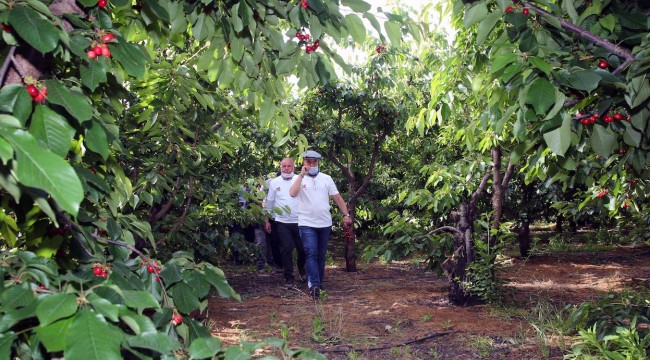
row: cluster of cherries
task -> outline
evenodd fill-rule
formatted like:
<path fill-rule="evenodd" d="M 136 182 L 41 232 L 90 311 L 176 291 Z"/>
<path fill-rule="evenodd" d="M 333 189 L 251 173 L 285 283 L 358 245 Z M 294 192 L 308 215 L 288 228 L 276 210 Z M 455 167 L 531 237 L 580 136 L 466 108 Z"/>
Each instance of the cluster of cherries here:
<path fill-rule="evenodd" d="M 97 277 L 101 277 L 105 279 L 107 278 L 108 274 L 105 267 L 103 265 L 97 264 L 93 267 L 93 274 Z"/>
<path fill-rule="evenodd" d="M 40 103 L 44 101 L 46 99 L 47 95 L 47 88 L 43 87 L 40 89 L 34 85 L 30 84 L 25 87 L 29 94 L 32 98 L 34 102 L 38 102 Z"/>
<path fill-rule="evenodd" d="M 300 5 L 302 7 L 305 9 L 308 9 L 309 7 L 309 6 L 307 2 L 307 0 L 301 0 Z"/>
<path fill-rule="evenodd" d="M 308 55 L 311 52 L 316 51 L 320 45 L 319 41 L 315 41 L 312 45 L 307 44 L 305 50 Z M 303 30 L 301 30 L 296 33 L 296 37 L 301 41 L 303 41 L 308 42 L 310 38 L 309 34 L 303 32 Z"/>
<path fill-rule="evenodd" d="M 598 198 L 601 199 L 608 195 L 609 194 L 608 190 L 600 190 L 597 195 Z"/>
<path fill-rule="evenodd" d="M 514 11 L 515 9 L 511 6 L 507 6 L 505 10 L 506 13 L 510 13 Z M 527 16 L 529 15 L 529 9 L 527 8 L 523 8 L 522 13 Z"/>
<path fill-rule="evenodd" d="M 89 59 L 93 59 L 99 56 L 104 56 L 109 58 L 111 57 L 111 53 L 106 43 L 116 39 L 115 35 L 111 33 L 107 33 L 101 37 L 102 42 L 97 42 L 93 41 L 91 45 L 91 49 L 87 51 L 87 55 Z"/>
<path fill-rule="evenodd" d="M 602 117 L 604 122 L 607 123 L 611 123 L 615 121 L 621 121 L 624 119 L 628 121 L 632 121 L 630 116 L 625 117 L 625 116 L 619 113 L 615 113 L 614 115 L 606 115 Z M 599 114 L 595 113 L 590 116 L 582 119 L 581 118 L 580 123 L 583 125 L 590 125 L 595 123 L 599 117 Z"/>
<path fill-rule="evenodd" d="M 386 47 L 384 45 L 380 45 L 378 46 L 377 46 L 375 50 L 378 55 L 382 53 L 384 50 L 385 52 Z"/>

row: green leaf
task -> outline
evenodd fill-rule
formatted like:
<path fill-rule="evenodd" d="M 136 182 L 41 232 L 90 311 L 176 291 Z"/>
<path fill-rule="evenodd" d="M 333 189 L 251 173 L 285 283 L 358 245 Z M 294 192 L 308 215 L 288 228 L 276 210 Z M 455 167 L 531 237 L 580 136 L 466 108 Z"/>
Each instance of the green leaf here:
<path fill-rule="evenodd" d="M 9 22 L 19 36 L 34 48 L 43 54 L 47 53 L 55 49 L 59 40 L 59 32 L 55 26 L 49 21 L 45 19 L 37 12 L 30 8 L 22 6 L 16 6 L 11 11 L 9 15 Z"/>
<path fill-rule="evenodd" d="M 42 326 L 49 325 L 57 320 L 71 316 L 77 311 L 77 306 L 76 297 L 71 294 L 58 293 L 46 297 L 37 307 L 36 314 Z"/>
<path fill-rule="evenodd" d="M 600 82 L 601 78 L 596 72 L 587 70 L 583 70 L 572 73 L 569 78 L 570 85 L 574 88 L 580 90 L 591 92 L 598 87 L 598 83 Z"/>
<path fill-rule="evenodd" d="M 630 126 L 626 126 L 626 130 L 624 134 L 623 133 L 624 142 L 628 145 L 636 147 L 639 147 L 641 142 L 642 136 L 642 134 L 634 129 L 634 128 Z"/>
<path fill-rule="evenodd" d="M 119 319 L 119 312 L 120 308 L 108 300 L 101 297 L 94 292 L 87 297 L 89 302 L 92 306 L 94 310 L 98 313 L 116 323 Z"/>
<path fill-rule="evenodd" d="M 113 326 L 108 324 L 102 317 L 93 312 L 86 310 L 81 310 L 75 317 L 68 330 L 64 352 L 64 356 L 66 360 L 101 360 L 122 359 L 120 349 L 120 345 L 123 336 L 122 332 Z"/>
<path fill-rule="evenodd" d="M 555 103 L 555 87 L 547 80 L 543 78 L 537 78 L 530 86 L 526 94 L 526 103 L 533 106 L 537 115 L 544 115 L 547 110 Z"/>
<path fill-rule="evenodd" d="M 366 29 L 362 21 L 355 13 L 351 13 L 345 16 L 345 21 L 350 34 L 356 43 L 360 44 L 364 44 L 366 37 Z"/>
<path fill-rule="evenodd" d="M 62 158 L 41 147 L 30 133 L 22 130 L 12 130 L 5 138 L 12 143 L 16 152 L 16 176 L 19 182 L 26 186 L 42 189 L 51 195 L 61 208 L 71 214 L 76 215 L 84 195 L 82 184 L 73 168 Z"/>
<path fill-rule="evenodd" d="M 3 359 L 10 359 L 11 357 L 11 346 L 13 342 L 16 338 L 16 334 L 12 331 L 11 331 L 4 333 L 0 334 L 0 358 Z"/>
<path fill-rule="evenodd" d="M 545 75 L 550 76 L 551 72 L 551 67 L 549 63 L 544 59 L 537 57 L 529 57 L 528 60 L 531 64 L 532 65 L 543 72 L 544 72 Z"/>
<path fill-rule="evenodd" d="M 0 301 L 2 308 L 3 312 L 5 312 L 23 307 L 30 303 L 35 299 L 33 291 L 26 284 L 19 286 L 14 286 L 10 287 L 1 294 Z"/>
<path fill-rule="evenodd" d="M 464 27 L 469 27 L 476 23 L 480 22 L 487 16 L 488 12 L 486 3 L 481 2 L 466 11 L 465 16 L 463 20 Z"/>
<path fill-rule="evenodd" d="M 616 18 L 613 14 L 609 14 L 603 17 L 602 17 L 598 20 L 601 26 L 611 32 L 614 32 L 614 29 L 616 25 Z"/>
<path fill-rule="evenodd" d="M 37 105 L 30 124 L 29 131 L 37 140 L 42 146 L 47 148 L 55 154 L 61 157 L 65 157 L 70 147 L 71 142 L 75 134 L 75 130 L 64 117 L 50 109 L 49 107 L 41 105 Z"/>
<path fill-rule="evenodd" d="M 88 120 L 92 117 L 92 108 L 89 99 L 82 93 L 78 91 L 72 91 L 56 80 L 49 80 L 45 83 L 47 84 L 48 95 L 47 100 L 52 103 L 63 106 L 71 115 L 81 122 Z"/>
<path fill-rule="evenodd" d="M 354 11 L 359 13 L 363 13 L 368 11 L 371 10 L 371 5 L 368 3 L 364 1 L 360 0 L 342 0 L 340 5 L 346 6 L 350 8 Z"/>
<path fill-rule="evenodd" d="M 92 91 L 93 91 L 102 83 L 107 82 L 106 68 L 97 60 L 91 60 L 87 65 L 83 64 L 80 69 L 81 80 L 86 87 Z"/>
<path fill-rule="evenodd" d="M 168 335 L 160 332 L 152 333 L 148 332 L 133 336 L 128 338 L 127 342 L 131 347 L 149 349 L 157 352 L 161 354 L 167 354 L 180 347 L 180 345 L 177 341 L 173 341 Z"/>
<path fill-rule="evenodd" d="M 189 354 L 191 359 L 197 359 L 212 358 L 221 348 L 221 342 L 218 338 L 210 337 L 204 337 L 195 340 L 191 344 L 189 348 Z"/>
<path fill-rule="evenodd" d="M 490 34 L 494 28 L 496 24 L 501 18 L 502 14 L 499 12 L 494 12 L 486 16 L 484 20 L 482 20 L 478 27 L 476 41 L 477 45 L 482 45 Z"/>
<path fill-rule="evenodd" d="M 28 118 L 32 110 L 32 104 L 33 100 L 27 91 L 23 86 L 16 84 L 11 84 L 5 86 L 0 89 L 0 111 L 6 112 L 14 115 L 14 117 L 20 120 L 21 126 L 25 126 L 27 118 Z"/>
<path fill-rule="evenodd" d="M 393 46 L 400 47 L 402 39 L 401 34 L 401 28 L 399 23 L 392 21 L 386 21 L 384 24 L 385 29 L 388 36 Z"/>
<path fill-rule="evenodd" d="M 89 149 L 98 154 L 105 160 L 107 159 L 109 154 L 109 150 L 106 133 L 103 127 L 98 121 L 93 119 L 94 120 L 84 123 L 86 129 L 84 143 Z"/>
<path fill-rule="evenodd" d="M 135 308 L 140 314 L 144 309 L 151 308 L 159 308 L 160 305 L 150 292 L 145 291 L 123 290 L 123 298 L 126 305 L 132 308 Z"/>
<path fill-rule="evenodd" d="M 181 313 L 188 314 L 198 308 L 199 304 L 199 300 L 196 294 L 193 289 L 187 283 L 181 282 L 172 287 L 170 290 L 172 297 L 177 308 Z"/>
<path fill-rule="evenodd" d="M 65 347 L 68 329 L 74 318 L 70 318 L 64 319 L 44 327 L 40 327 L 36 328 L 36 332 L 39 336 L 43 344 L 48 351 L 51 352 L 63 351 Z"/>
<path fill-rule="evenodd" d="M 570 116 L 566 115 L 563 119 L 562 124 L 559 128 L 546 133 L 545 132 L 543 136 L 546 143 L 550 150 L 554 153 L 559 156 L 564 156 L 569 147 L 571 143 L 571 139 L 572 135 L 571 126 L 572 121 Z"/>
<path fill-rule="evenodd" d="M 122 41 L 109 45 L 112 57 L 119 62 L 128 75 L 139 78 L 144 76 L 146 60 L 145 55 L 138 45 Z"/>
<path fill-rule="evenodd" d="M 617 135 L 610 128 L 606 128 L 601 125 L 597 124 L 593 127 L 593 132 L 591 138 L 591 146 L 598 155 L 604 158 L 608 158 L 612 153 L 614 149 L 617 145 Z"/>

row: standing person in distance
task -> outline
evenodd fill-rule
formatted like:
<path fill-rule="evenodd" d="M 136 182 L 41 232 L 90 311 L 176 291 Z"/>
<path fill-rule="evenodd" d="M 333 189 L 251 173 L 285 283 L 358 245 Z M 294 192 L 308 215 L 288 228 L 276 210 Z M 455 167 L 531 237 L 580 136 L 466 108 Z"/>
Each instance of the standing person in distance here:
<path fill-rule="evenodd" d="M 269 190 L 271 181 L 277 177 L 281 176 L 282 172 L 279 170 L 277 173 L 265 180 L 265 199 L 263 202 L 263 208 L 268 210 L 268 216 L 265 222 L 264 229 L 267 234 L 267 243 L 269 246 L 269 250 L 271 254 L 274 266 L 277 272 L 283 272 L 281 249 L 280 248 L 280 241 L 277 234 L 277 228 L 275 220 L 275 213 L 270 210 L 273 206 L 269 208 L 267 205 Z"/>
<path fill-rule="evenodd" d="M 310 293 L 314 299 L 318 299 L 323 285 L 327 246 L 331 233 L 332 221 L 330 210 L 330 197 L 334 200 L 343 215 L 343 222 L 346 226 L 351 224 L 351 219 L 345 202 L 339 193 L 331 177 L 324 173 L 319 172 L 319 161 L 322 157 L 317 151 L 309 150 L 304 153 L 302 166 L 300 174 L 296 176 L 290 190 L 290 196 L 298 198 L 298 226 L 306 257 L 306 268 Z"/>
<path fill-rule="evenodd" d="M 305 277 L 305 254 L 298 229 L 298 199 L 289 195 L 289 191 L 295 177 L 294 170 L 295 168 L 293 159 L 289 158 L 284 158 L 281 162 L 281 175 L 271 180 L 265 201 L 265 207 L 268 212 L 275 215 L 275 229 L 273 229 L 268 217 L 265 225 L 267 232 L 275 230 L 280 243 L 281 263 L 283 267 L 283 273 L 286 286 L 293 286 L 294 282 L 293 253 L 295 247 L 297 254 L 297 265 L 301 280 Z M 274 211 L 280 209 L 280 214 Z"/>

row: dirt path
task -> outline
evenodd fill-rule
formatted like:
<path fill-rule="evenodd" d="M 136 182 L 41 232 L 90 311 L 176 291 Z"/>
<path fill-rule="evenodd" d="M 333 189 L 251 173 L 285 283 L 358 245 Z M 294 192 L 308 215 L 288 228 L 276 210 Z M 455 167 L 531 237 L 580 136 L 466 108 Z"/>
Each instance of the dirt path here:
<path fill-rule="evenodd" d="M 421 270 L 421 266 L 403 262 L 388 264 L 375 263 L 361 266 L 357 273 L 346 273 L 336 266 L 328 266 L 326 270 L 326 298 L 316 303 L 308 296 L 305 283 L 290 289 L 283 287 L 282 274 L 274 272 L 255 272 L 243 267 L 224 267 L 233 288 L 242 296 L 242 302 L 212 298 L 209 307 L 210 325 L 214 335 L 227 344 L 235 344 L 242 340 L 253 341 L 270 337 L 287 338 L 291 347 L 306 347 L 318 350 L 330 359 L 543 359 L 539 338 L 525 319 L 526 311 L 542 301 L 559 306 L 578 303 L 625 287 L 648 286 L 650 273 L 650 248 L 623 248 L 603 253 L 542 256 L 524 261 L 513 260 L 506 264 L 502 277 L 505 282 L 508 306 L 501 308 L 493 306 L 453 307 L 447 303 L 447 279 Z M 549 359 L 562 359 L 562 351 L 556 347 L 550 349 Z"/>

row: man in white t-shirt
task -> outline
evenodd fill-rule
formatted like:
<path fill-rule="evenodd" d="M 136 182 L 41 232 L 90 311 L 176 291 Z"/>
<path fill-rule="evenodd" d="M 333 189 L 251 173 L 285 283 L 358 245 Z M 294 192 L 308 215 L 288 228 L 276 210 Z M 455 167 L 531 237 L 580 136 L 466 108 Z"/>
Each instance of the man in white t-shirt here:
<path fill-rule="evenodd" d="M 311 297 L 315 299 L 319 298 L 323 283 L 327 246 L 331 234 L 332 220 L 330 209 L 330 197 L 334 200 L 343 215 L 344 225 L 350 225 L 351 221 L 346 204 L 329 175 L 319 172 L 318 165 L 322 156 L 315 151 L 309 150 L 303 154 L 303 162 L 300 174 L 294 177 L 293 183 L 290 189 L 290 196 L 298 198 L 298 226 L 306 257 L 306 269 Z"/>
<path fill-rule="evenodd" d="M 301 279 L 305 278 L 305 255 L 298 228 L 298 199 L 289 195 L 289 191 L 295 177 L 294 170 L 295 168 L 293 159 L 287 157 L 281 161 L 281 175 L 275 178 L 270 181 L 266 199 L 265 200 L 265 209 L 270 213 L 274 214 L 275 218 L 275 228 L 280 244 L 281 260 L 286 286 L 293 286 L 294 282 L 293 253 L 295 247 L 297 254 L 297 265 Z M 266 225 L 267 232 L 272 231 L 270 222 L 267 218 Z"/>

